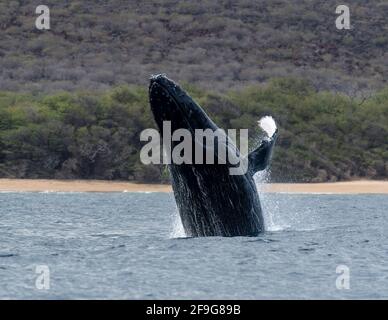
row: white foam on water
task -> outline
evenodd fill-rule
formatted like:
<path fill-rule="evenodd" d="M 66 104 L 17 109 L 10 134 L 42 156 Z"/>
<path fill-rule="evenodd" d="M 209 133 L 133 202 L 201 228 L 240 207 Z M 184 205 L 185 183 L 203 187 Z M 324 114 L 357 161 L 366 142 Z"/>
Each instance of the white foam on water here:
<path fill-rule="evenodd" d="M 263 116 L 258 122 L 259 126 L 267 133 L 268 137 L 272 137 L 276 131 L 277 128 L 275 120 L 270 116 Z"/>

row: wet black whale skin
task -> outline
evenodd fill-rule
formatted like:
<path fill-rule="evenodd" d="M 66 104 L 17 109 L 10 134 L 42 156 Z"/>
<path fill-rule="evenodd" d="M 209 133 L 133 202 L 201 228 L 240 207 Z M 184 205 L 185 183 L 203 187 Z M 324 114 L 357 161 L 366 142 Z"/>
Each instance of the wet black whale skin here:
<path fill-rule="evenodd" d="M 248 156 L 249 164 L 247 173 L 242 175 L 231 175 L 229 171 L 230 165 L 220 164 L 170 164 L 169 166 L 174 194 L 179 212 L 186 235 L 190 237 L 213 236 L 254 236 L 264 231 L 264 224 L 262 210 L 257 190 L 252 175 L 257 171 L 265 169 L 269 163 L 273 147 L 277 136 L 277 132 L 271 139 L 265 140 Z M 160 132 L 162 135 L 163 121 L 171 121 L 172 132 L 177 129 L 183 128 L 188 129 L 193 135 L 195 129 L 210 129 L 214 130 L 218 128 L 199 105 L 182 89 L 174 82 L 163 75 L 158 75 L 151 78 L 149 89 L 149 97 L 151 109 Z"/>

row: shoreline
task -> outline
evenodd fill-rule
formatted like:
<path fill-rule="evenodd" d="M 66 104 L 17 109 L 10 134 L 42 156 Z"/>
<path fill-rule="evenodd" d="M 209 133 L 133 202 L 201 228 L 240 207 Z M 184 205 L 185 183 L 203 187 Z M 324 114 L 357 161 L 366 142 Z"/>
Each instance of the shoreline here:
<path fill-rule="evenodd" d="M 0 192 L 172 192 L 171 185 L 155 184 L 140 184 L 131 182 L 117 181 L 93 180 L 60 180 L 38 179 L 0 179 Z M 361 180 L 359 181 L 340 182 L 328 183 L 275 183 L 263 184 L 261 191 L 268 193 L 308 193 L 349 194 L 388 194 L 388 181 Z"/>

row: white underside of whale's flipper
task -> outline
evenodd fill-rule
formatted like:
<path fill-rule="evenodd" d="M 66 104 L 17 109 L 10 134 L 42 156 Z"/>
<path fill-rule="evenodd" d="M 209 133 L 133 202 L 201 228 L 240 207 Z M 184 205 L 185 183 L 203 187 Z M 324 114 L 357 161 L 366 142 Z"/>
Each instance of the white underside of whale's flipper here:
<path fill-rule="evenodd" d="M 259 171 L 266 169 L 270 161 L 272 153 L 273 147 L 277 139 L 278 131 L 275 120 L 270 116 L 265 116 L 258 121 L 259 125 L 266 134 L 267 136 L 256 149 L 249 153 L 248 157 L 249 165 L 249 169 L 252 175 Z"/>
<path fill-rule="evenodd" d="M 266 133 L 269 138 L 272 138 L 275 133 L 276 133 L 277 129 L 276 123 L 274 119 L 270 116 L 264 116 L 266 117 L 262 117 L 258 122 L 259 125 L 262 130 Z"/>

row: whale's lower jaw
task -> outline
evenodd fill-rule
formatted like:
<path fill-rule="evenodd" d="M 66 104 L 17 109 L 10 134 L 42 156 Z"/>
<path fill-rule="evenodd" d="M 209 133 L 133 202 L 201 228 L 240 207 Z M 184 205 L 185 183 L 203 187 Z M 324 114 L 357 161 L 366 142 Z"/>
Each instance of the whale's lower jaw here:
<path fill-rule="evenodd" d="M 231 176 L 216 166 L 208 165 L 199 172 L 192 171 L 190 167 L 177 166 L 171 165 L 170 170 L 174 194 L 184 230 L 186 236 L 191 237 L 218 236 L 228 237 L 237 236 L 255 236 L 264 231 L 264 224 L 262 216 L 262 211 L 257 191 L 253 179 L 249 176 Z"/>

